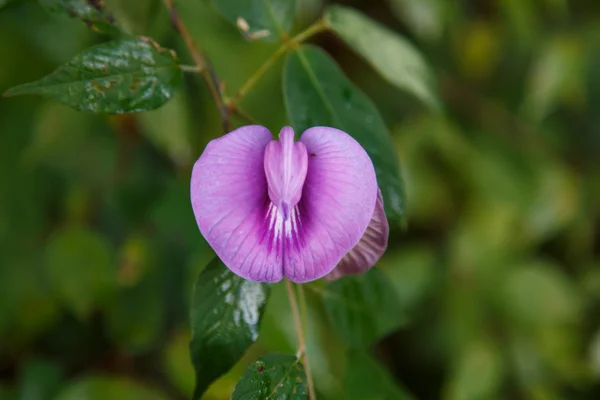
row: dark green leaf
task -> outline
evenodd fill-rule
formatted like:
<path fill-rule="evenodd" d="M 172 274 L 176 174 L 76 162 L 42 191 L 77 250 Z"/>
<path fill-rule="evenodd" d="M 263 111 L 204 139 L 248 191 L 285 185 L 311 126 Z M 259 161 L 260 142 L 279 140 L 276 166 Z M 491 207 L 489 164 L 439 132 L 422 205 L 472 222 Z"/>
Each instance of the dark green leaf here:
<path fill-rule="evenodd" d="M 398 387 L 388 372 L 372 357 L 363 350 L 355 350 L 348 351 L 345 371 L 343 380 L 346 400 L 409 400 L 414 397 Z"/>
<path fill-rule="evenodd" d="M 334 127 L 342 130 L 354 137 L 365 149 L 373 161 L 377 174 L 378 183 L 383 193 L 385 207 L 388 217 L 401 221 L 404 215 L 404 191 L 398 163 L 389 131 L 377 109 L 370 99 L 346 78 L 341 70 L 325 52 L 313 46 L 303 46 L 288 56 L 284 73 L 284 94 L 288 115 L 295 130 L 299 133 L 313 126 L 321 125 Z"/>
<path fill-rule="evenodd" d="M 334 6 L 328 9 L 325 17 L 332 30 L 377 70 L 384 78 L 397 87 L 410 93 L 432 108 L 438 109 L 440 106 L 434 83 L 434 76 L 429 66 L 418 50 L 408 41 L 389 29 L 368 18 L 359 12 L 346 7 Z"/>
<path fill-rule="evenodd" d="M 406 320 L 403 311 L 399 309 L 399 302 L 396 294 L 388 279 L 378 269 L 374 268 L 362 275 L 345 277 L 326 285 L 322 292 L 326 309 L 332 325 L 349 345 L 355 347 L 367 347 L 375 341 L 399 326 Z"/>
<path fill-rule="evenodd" d="M 78 110 L 99 113 L 116 114 L 156 109 L 169 100 L 182 81 L 182 73 L 178 66 L 178 60 L 173 51 L 162 48 L 150 39 L 145 37 L 138 37 L 109 42 L 87 49 L 70 61 L 42 79 L 9 89 L 4 95 L 9 96 L 28 94 L 37 94 L 51 98 Z"/>
<path fill-rule="evenodd" d="M 62 302 L 80 317 L 86 317 L 95 305 L 105 303 L 112 295 L 116 286 L 116 271 L 109 244 L 101 237 L 95 233 L 81 228 L 69 228 L 62 231 L 52 238 L 46 249 L 46 268 L 53 289 Z"/>
<path fill-rule="evenodd" d="M 238 383 L 232 396 L 232 400 L 307 400 L 306 381 L 306 377 L 303 365 L 295 356 L 283 354 L 268 354 L 258 360 L 248 368 Z"/>
<path fill-rule="evenodd" d="M 146 387 L 124 378 L 113 378 L 105 376 L 89 376 L 75 382 L 59 394 L 55 399 L 58 400 L 146 400 L 165 400 L 168 399 L 154 388 Z"/>
<path fill-rule="evenodd" d="M 191 325 L 192 331 L 191 356 L 196 372 L 196 387 L 193 399 L 198 399 L 214 380 L 226 372 L 240 359 L 244 352 L 258 337 L 260 320 L 269 294 L 269 286 L 265 284 L 246 280 L 232 273 L 217 257 L 203 270 L 196 282 L 191 310 Z"/>
<path fill-rule="evenodd" d="M 296 0 L 213 0 L 213 4 L 222 15 L 237 26 L 248 38 L 259 38 L 267 40 L 273 40 L 286 34 L 291 28 L 294 21 L 296 4 Z M 247 27 L 239 20 L 240 18 L 244 20 Z"/>
<path fill-rule="evenodd" d="M 106 8 L 103 0 L 38 0 L 41 5 L 51 13 L 65 15 L 79 20 L 86 24 L 92 30 L 105 33 L 117 33 L 121 31 L 115 24 L 115 20 L 111 13 Z"/>
<path fill-rule="evenodd" d="M 63 373 L 59 365 L 55 363 L 38 359 L 34 359 L 24 364 L 19 377 L 19 389 L 17 398 L 23 400 L 48 400 L 53 399 L 60 386 L 63 377 Z"/>

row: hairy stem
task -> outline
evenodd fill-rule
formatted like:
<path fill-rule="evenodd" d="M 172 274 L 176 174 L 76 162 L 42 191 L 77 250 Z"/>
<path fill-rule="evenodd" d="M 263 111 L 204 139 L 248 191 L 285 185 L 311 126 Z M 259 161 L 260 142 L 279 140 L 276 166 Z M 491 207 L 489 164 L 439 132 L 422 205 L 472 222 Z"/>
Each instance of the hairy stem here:
<path fill-rule="evenodd" d="M 229 120 L 228 109 L 224 104 L 218 78 L 206 56 L 200 50 L 183 21 L 180 17 L 175 7 L 174 0 L 162 0 L 169 13 L 173 27 L 178 31 L 185 43 L 199 72 L 202 76 L 220 113 L 224 131 L 228 132 L 232 129 Z"/>
<path fill-rule="evenodd" d="M 314 35 L 329 28 L 325 20 L 320 20 L 315 23 L 299 34 L 283 43 L 265 62 L 240 88 L 232 100 L 233 103 L 239 102 L 250 90 L 255 84 L 272 66 L 278 59 L 288 51 Z"/>
<path fill-rule="evenodd" d="M 286 285 L 287 293 L 291 308 L 294 324 L 298 345 L 298 357 L 302 357 L 303 359 L 305 369 L 307 378 L 307 384 L 309 392 L 309 400 L 316 400 L 310 369 L 306 352 L 306 345 L 299 309 L 293 287 L 292 282 L 286 279 L 285 281 Z"/>

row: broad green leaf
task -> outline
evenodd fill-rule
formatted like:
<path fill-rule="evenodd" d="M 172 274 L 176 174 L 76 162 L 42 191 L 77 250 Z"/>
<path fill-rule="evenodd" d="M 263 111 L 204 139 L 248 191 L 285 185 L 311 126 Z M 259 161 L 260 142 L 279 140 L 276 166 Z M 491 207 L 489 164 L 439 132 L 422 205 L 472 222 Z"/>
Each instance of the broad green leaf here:
<path fill-rule="evenodd" d="M 43 7 L 51 13 L 65 15 L 79 20 L 86 24 L 91 29 L 98 32 L 109 33 L 117 33 L 121 31 L 115 24 L 115 20 L 111 13 L 105 7 L 104 1 L 100 0 L 38 0 Z"/>
<path fill-rule="evenodd" d="M 3 96 L 34 94 L 46 96 L 78 110 L 99 113 L 116 114 L 156 109 L 169 100 L 182 81 L 182 73 L 178 66 L 178 60 L 173 51 L 162 48 L 150 39 L 145 37 L 137 37 L 104 43 L 87 49 L 68 62 L 40 80 L 28 83 L 9 89 Z"/>
<path fill-rule="evenodd" d="M 46 270 L 53 289 L 59 299 L 79 317 L 87 317 L 95 306 L 106 303 L 113 295 L 116 285 L 116 271 L 111 252 L 111 248 L 104 238 L 93 232 L 82 228 L 66 228 L 51 239 L 46 248 Z"/>
<path fill-rule="evenodd" d="M 327 312 L 332 325 L 348 345 L 355 347 L 367 347 L 375 341 L 401 325 L 405 319 L 403 311 L 399 309 L 399 301 L 393 287 L 383 273 L 374 268 L 362 275 L 345 277 L 330 283 L 322 289 L 317 289 L 322 295 Z"/>
<path fill-rule="evenodd" d="M 105 376 L 88 376 L 73 383 L 58 395 L 54 400 L 148 400 L 167 400 L 167 397 L 154 388 L 144 386 L 125 378 L 121 378 Z"/>
<path fill-rule="evenodd" d="M 383 399 L 398 400 L 410 400 L 414 397 L 399 387 L 388 372 L 370 355 L 364 350 L 353 349 L 348 352 L 346 360 L 346 365 L 343 379 L 343 383 L 345 394 L 344 398 L 347 400 L 379 400 Z"/>
<path fill-rule="evenodd" d="M 307 400 L 306 377 L 304 368 L 299 359 L 292 355 L 282 354 L 269 354 L 262 357 L 252 365 L 250 365 L 238 383 L 232 396 L 232 400 Z"/>
<path fill-rule="evenodd" d="M 359 12 L 349 8 L 340 6 L 332 6 L 327 11 L 325 16 L 326 20 L 333 31 L 377 70 L 384 78 L 397 87 L 410 93 L 427 105 L 438 110 L 440 106 L 435 86 L 434 75 L 427 62 L 416 48 L 404 38 L 387 28 L 370 19 Z"/>
<path fill-rule="evenodd" d="M 269 286 L 265 284 L 246 280 L 232 273 L 217 257 L 202 271 L 196 282 L 191 309 L 192 342 L 190 348 L 192 361 L 196 372 L 196 387 L 193 399 L 199 399 L 212 382 L 233 367 L 249 346 L 257 340 L 259 332 L 259 325 L 269 293 Z"/>
<path fill-rule="evenodd" d="M 213 0 L 213 3 L 217 10 L 229 21 L 237 25 L 244 35 L 250 39 L 257 38 L 271 41 L 286 35 L 293 25 L 295 14 L 296 4 L 296 0 Z M 241 18 L 244 22 L 240 21 Z"/>
<path fill-rule="evenodd" d="M 303 46 L 289 54 L 286 63 L 283 77 L 285 101 L 288 115 L 292 125 L 298 134 L 311 127 L 319 125 L 335 127 L 344 131 L 356 139 L 365 149 L 374 163 L 378 182 L 383 194 L 386 212 L 389 217 L 401 222 L 405 212 L 404 190 L 394 146 L 389 132 L 381 116 L 372 101 L 359 89 L 346 78 L 341 70 L 331 58 L 322 50 L 313 46 Z"/>

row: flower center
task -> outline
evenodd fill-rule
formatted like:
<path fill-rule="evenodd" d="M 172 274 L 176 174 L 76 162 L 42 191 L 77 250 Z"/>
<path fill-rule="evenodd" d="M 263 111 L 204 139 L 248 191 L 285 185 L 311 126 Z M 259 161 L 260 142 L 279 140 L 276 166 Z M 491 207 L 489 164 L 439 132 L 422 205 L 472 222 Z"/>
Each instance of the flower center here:
<path fill-rule="evenodd" d="M 294 206 L 301 200 L 302 190 L 306 178 L 308 163 L 308 156 L 306 148 L 304 144 L 300 142 L 294 142 L 294 133 L 292 127 L 284 127 L 279 134 L 279 141 L 274 140 L 267 144 L 264 155 L 264 167 L 268 185 L 268 194 L 271 201 L 277 208 L 285 220 L 288 219 Z"/>

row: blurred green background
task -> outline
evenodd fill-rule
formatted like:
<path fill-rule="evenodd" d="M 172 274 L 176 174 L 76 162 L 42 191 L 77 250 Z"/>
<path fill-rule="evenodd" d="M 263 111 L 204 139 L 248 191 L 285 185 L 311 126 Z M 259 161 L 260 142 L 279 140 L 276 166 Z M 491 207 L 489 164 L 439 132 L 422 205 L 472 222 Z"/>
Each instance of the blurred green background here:
<path fill-rule="evenodd" d="M 337 2 L 357 8 L 412 40 L 430 62 L 438 78 L 444 113 L 433 113 L 388 84 L 330 33 L 312 39 L 336 59 L 347 75 L 375 101 L 390 126 L 403 169 L 408 196 L 408 227 L 392 229 L 389 248 L 379 266 L 396 288 L 407 324 L 377 344 L 375 351 L 392 376 L 419 399 L 596 399 L 600 397 L 600 7 L 597 0 L 351 0 Z M 188 353 L 188 306 L 194 278 L 214 255 L 197 230 L 189 203 L 188 186 L 191 166 L 209 140 L 222 134 L 218 114 L 201 79 L 186 75 L 186 89 L 165 106 L 153 112 L 112 117 L 84 114 L 33 96 L 0 100 L 0 399 L 38 400 L 153 399 L 188 399 L 195 383 Z M 42 77 L 89 45 L 105 40 L 75 20 L 51 18 L 35 1 L 0 0 L 0 90 Z M 180 11 L 198 44 L 206 50 L 229 95 L 234 93 L 277 47 L 275 43 L 248 42 L 213 10 L 208 0 L 178 0 Z M 341 399 L 340 380 L 347 357 L 325 317 L 322 304 L 309 290 L 309 353 L 320 399 Z M 275 285 L 259 340 L 235 369 L 214 384 L 205 399 L 227 399 L 247 364 L 267 351 L 295 352 L 295 339 L 283 285 Z M 177 51 L 189 64 L 189 57 L 159 0 L 106 0 L 130 33 L 144 34 Z M 281 97 L 281 60 L 246 97 L 242 107 L 276 133 L 287 122 Z M 296 32 L 314 21 L 328 1 L 300 0 Z"/>

